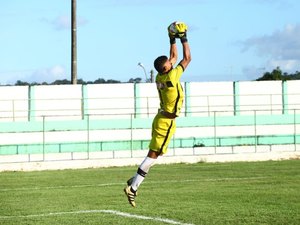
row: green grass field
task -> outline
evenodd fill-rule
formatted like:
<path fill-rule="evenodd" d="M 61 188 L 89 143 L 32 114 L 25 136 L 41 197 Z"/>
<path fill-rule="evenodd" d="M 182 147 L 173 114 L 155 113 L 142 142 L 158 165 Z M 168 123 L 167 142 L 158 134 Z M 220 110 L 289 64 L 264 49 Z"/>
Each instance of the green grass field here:
<path fill-rule="evenodd" d="M 136 200 L 137 207 L 133 208 L 128 204 L 127 199 L 123 192 L 123 188 L 127 179 L 135 173 L 136 167 L 111 168 L 55 171 L 31 172 L 6 172 L 0 173 L 0 224 L 44 224 L 48 225 L 59 224 L 69 225 L 84 224 L 109 224 L 113 225 L 138 224 L 148 225 L 175 224 L 181 225 L 188 224 L 289 224 L 300 224 L 300 160 L 290 160 L 288 161 L 277 161 L 242 163 L 207 163 L 163 165 L 155 165 L 139 189 L 139 194 Z"/>

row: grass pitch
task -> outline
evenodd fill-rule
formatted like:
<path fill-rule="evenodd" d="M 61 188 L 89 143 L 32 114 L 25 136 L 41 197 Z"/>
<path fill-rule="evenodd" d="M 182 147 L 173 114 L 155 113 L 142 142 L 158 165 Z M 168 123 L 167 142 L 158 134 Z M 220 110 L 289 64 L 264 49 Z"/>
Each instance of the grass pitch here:
<path fill-rule="evenodd" d="M 137 207 L 133 208 L 128 204 L 127 199 L 123 192 L 126 180 L 134 174 L 137 168 L 131 167 L 74 170 L 31 172 L 6 172 L 0 173 L 0 224 L 44 224 L 48 225 L 59 224 L 69 225 L 84 224 L 112 224 L 117 225 L 138 224 L 148 225 L 176 224 L 180 225 L 195 224 L 300 224 L 300 160 L 289 160 L 287 161 L 275 161 L 248 163 L 207 163 L 189 164 L 157 165 L 153 167 L 139 190 L 139 194 L 136 199 Z"/>

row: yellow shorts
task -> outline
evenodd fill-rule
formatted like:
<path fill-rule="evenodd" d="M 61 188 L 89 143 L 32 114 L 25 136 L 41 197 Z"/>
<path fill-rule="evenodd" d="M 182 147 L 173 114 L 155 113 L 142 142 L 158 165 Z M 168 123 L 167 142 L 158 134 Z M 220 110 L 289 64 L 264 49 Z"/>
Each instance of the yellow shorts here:
<path fill-rule="evenodd" d="M 149 149 L 150 149 L 161 154 L 161 155 L 166 153 L 170 141 L 176 129 L 176 124 L 175 119 L 171 119 L 167 118 L 160 113 L 158 113 L 155 117 L 152 124 L 152 137 L 151 141 L 149 145 Z"/>

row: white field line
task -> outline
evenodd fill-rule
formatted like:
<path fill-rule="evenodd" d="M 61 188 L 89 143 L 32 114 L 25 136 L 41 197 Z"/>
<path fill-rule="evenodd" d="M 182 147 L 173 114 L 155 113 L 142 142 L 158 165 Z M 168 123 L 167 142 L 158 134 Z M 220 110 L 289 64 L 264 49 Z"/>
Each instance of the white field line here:
<path fill-rule="evenodd" d="M 82 211 L 64 212 L 60 212 L 41 214 L 26 215 L 12 216 L 0 216 L 0 219 L 10 219 L 27 218 L 42 217 L 57 216 L 73 214 L 95 214 L 102 213 L 111 214 L 124 217 L 137 219 L 142 220 L 148 220 L 157 221 L 169 224 L 180 225 L 194 225 L 189 223 L 189 224 L 176 221 L 171 219 L 167 219 L 156 217 L 152 217 L 139 215 L 122 212 L 113 210 L 80 210 Z"/>
<path fill-rule="evenodd" d="M 125 183 L 125 182 L 123 183 L 114 183 L 96 184 L 90 184 L 76 185 L 66 186 L 51 186 L 29 187 L 11 188 L 12 189 L 7 188 L 1 189 L 0 187 L 0 192 L 3 191 L 3 192 L 8 191 L 20 191 L 35 190 L 39 190 L 56 189 L 62 189 L 77 188 L 81 188 L 98 187 L 102 187 L 120 185 L 124 185 Z"/>
<path fill-rule="evenodd" d="M 15 191 L 23 191 L 38 190 L 59 189 L 79 188 L 100 187 L 118 186 L 125 185 L 126 181 L 122 183 L 114 183 L 94 184 L 73 185 L 69 186 L 49 186 L 41 187 L 43 186 L 37 187 L 30 187 L 10 188 L 0 188 L 0 192 Z M 160 181 L 160 183 L 179 183 L 198 182 L 214 182 L 227 181 L 231 181 L 238 180 L 236 181 L 259 180 L 268 178 L 266 177 L 238 177 L 234 178 L 227 178 L 207 179 L 197 179 L 177 180 L 168 180 Z M 149 181 L 144 183 L 147 184 L 157 184 L 157 182 L 153 182 Z"/>

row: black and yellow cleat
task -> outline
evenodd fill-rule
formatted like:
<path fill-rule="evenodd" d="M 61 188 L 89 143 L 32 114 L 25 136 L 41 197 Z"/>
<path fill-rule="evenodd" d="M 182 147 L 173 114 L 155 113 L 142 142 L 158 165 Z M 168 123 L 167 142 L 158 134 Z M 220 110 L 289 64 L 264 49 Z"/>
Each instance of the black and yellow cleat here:
<path fill-rule="evenodd" d="M 131 186 L 126 186 L 124 189 L 124 191 L 128 199 L 128 202 L 134 207 L 136 207 L 135 199 L 136 195 L 137 194 L 131 191 Z"/>

